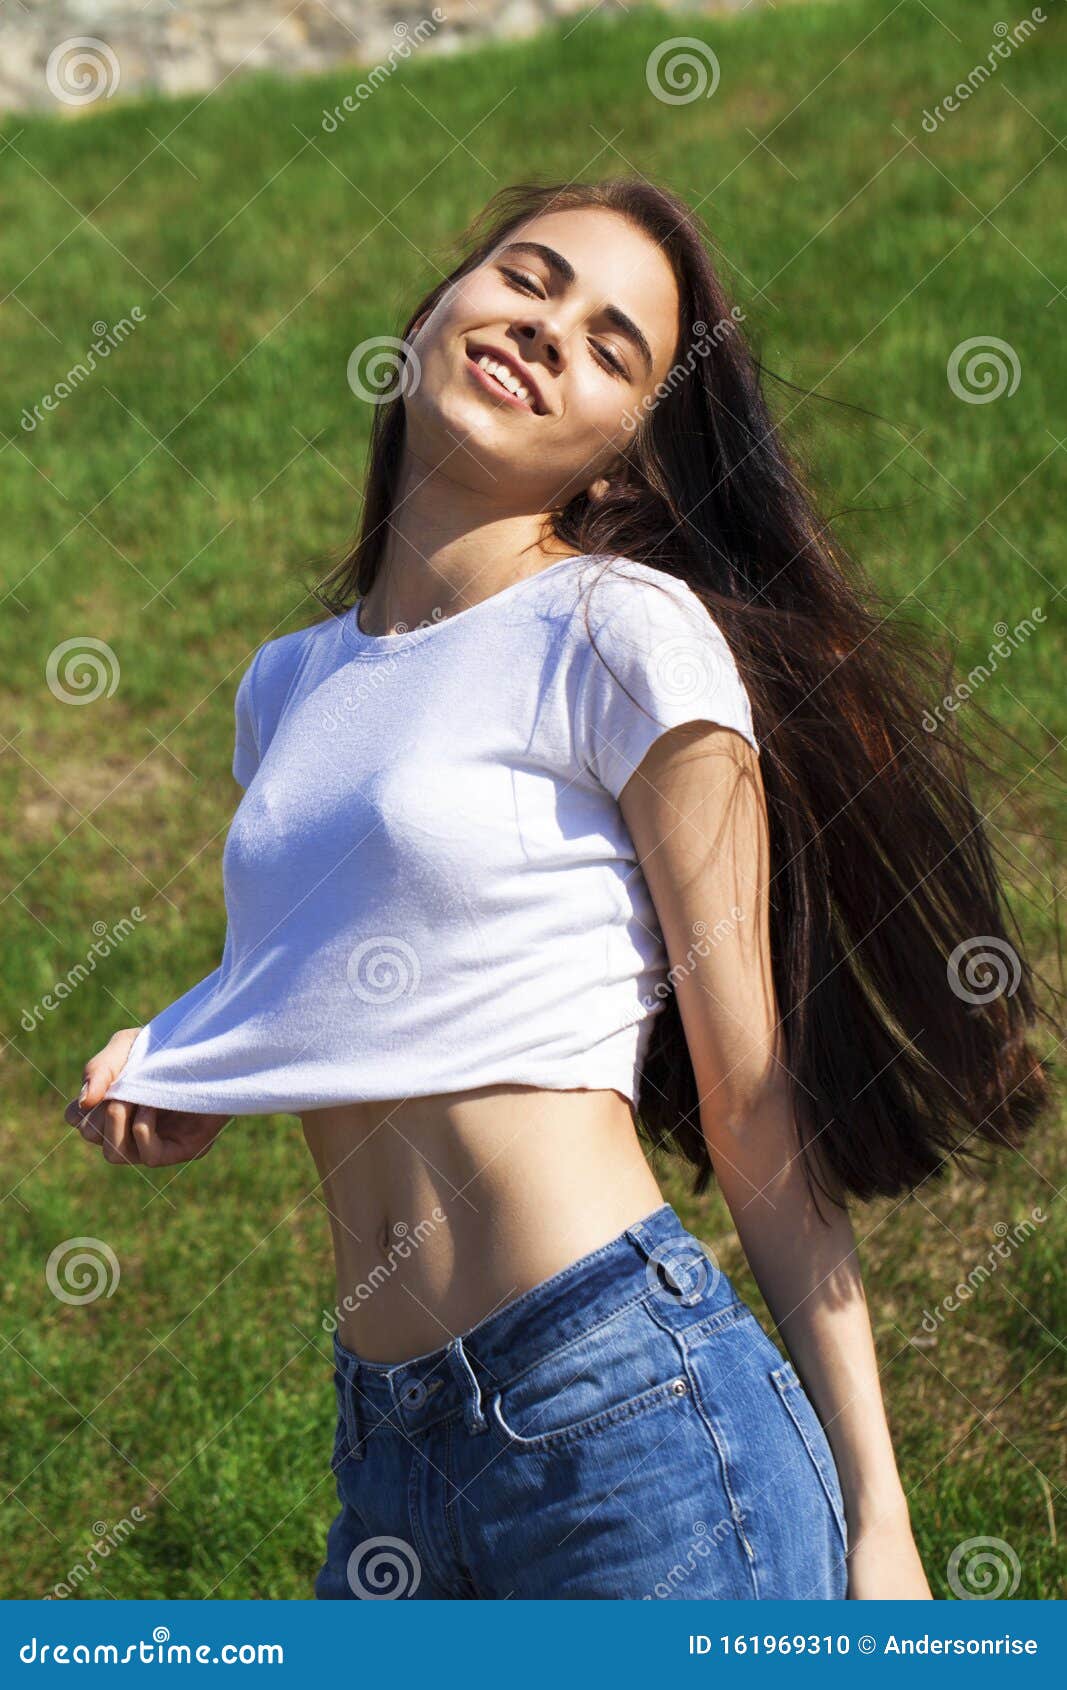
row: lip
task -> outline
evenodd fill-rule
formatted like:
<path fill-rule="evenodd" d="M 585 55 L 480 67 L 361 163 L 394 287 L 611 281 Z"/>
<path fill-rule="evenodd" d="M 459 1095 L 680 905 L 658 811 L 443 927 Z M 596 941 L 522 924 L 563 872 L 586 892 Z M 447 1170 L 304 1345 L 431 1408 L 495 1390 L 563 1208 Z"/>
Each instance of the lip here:
<path fill-rule="evenodd" d="M 475 377 L 487 390 L 529 413 L 544 415 L 546 408 L 540 388 L 527 368 L 521 365 L 512 354 L 486 343 L 471 341 L 466 344 L 466 360 Z M 533 397 L 532 405 L 510 393 L 492 377 L 480 369 L 475 360 L 484 354 L 507 366 L 526 387 Z"/>

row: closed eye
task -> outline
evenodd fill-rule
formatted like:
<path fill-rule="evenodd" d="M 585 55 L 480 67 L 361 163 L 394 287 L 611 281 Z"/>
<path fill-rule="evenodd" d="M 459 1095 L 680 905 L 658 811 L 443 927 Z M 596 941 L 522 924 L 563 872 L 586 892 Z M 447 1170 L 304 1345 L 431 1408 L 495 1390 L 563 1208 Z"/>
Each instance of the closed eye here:
<path fill-rule="evenodd" d="M 509 285 L 526 294 L 539 298 L 543 298 L 534 279 L 508 267 L 501 266 L 501 272 L 508 280 Z M 593 342 L 599 361 L 617 377 L 628 378 L 628 372 L 625 366 L 612 351 L 610 347 Z"/>

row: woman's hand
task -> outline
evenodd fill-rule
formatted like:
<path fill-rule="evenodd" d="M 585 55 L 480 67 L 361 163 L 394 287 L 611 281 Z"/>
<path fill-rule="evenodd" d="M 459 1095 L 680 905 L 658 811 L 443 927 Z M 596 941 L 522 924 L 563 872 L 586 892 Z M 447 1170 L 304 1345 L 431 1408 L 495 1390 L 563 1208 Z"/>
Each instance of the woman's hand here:
<path fill-rule="evenodd" d="M 849 1533 L 851 1546 L 848 1555 L 848 1598 L 882 1600 L 933 1599 L 907 1519 L 878 1521 L 856 1534 Z"/>
<path fill-rule="evenodd" d="M 109 1162 L 161 1167 L 206 1156 L 230 1116 L 173 1111 L 115 1099 L 102 1102 L 105 1092 L 119 1078 L 140 1028 L 116 1031 L 106 1046 L 87 1063 L 83 1073 L 84 1084 L 78 1099 L 68 1104 L 63 1117 L 78 1129 L 87 1143 L 102 1146 L 104 1158 Z"/>

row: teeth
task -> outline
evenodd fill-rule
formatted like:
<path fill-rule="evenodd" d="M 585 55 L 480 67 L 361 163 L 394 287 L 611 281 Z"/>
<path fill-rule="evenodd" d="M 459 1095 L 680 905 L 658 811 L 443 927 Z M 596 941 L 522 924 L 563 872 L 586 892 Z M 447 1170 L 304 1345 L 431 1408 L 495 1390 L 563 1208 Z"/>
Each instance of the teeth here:
<path fill-rule="evenodd" d="M 528 404 L 532 404 L 532 394 L 507 366 L 494 360 L 487 355 L 483 355 L 476 359 L 477 366 L 488 372 L 510 392 Z"/>

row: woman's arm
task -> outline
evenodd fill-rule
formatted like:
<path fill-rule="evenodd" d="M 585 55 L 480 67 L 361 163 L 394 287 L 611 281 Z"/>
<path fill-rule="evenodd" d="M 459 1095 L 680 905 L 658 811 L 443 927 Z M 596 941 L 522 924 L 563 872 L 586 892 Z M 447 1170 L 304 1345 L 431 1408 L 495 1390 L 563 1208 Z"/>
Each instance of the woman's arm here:
<path fill-rule="evenodd" d="M 831 1443 L 843 1490 L 849 1531 L 850 1597 L 928 1597 L 930 1593 L 914 1543 L 885 1417 L 872 1334 L 848 1210 L 820 1196 L 821 1217 L 810 1196 L 798 1150 L 772 979 L 769 937 L 769 855 L 766 817 L 757 756 L 738 734 L 694 723 L 663 734 L 620 794 L 620 804 L 660 920 L 701 1101 L 701 1122 L 718 1181 L 754 1276 Z"/>

